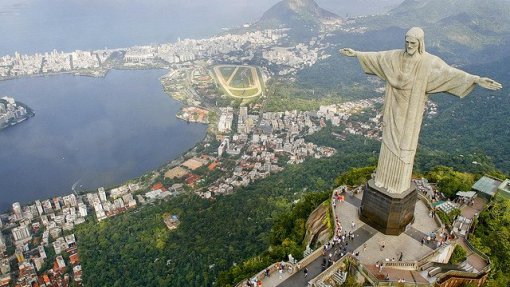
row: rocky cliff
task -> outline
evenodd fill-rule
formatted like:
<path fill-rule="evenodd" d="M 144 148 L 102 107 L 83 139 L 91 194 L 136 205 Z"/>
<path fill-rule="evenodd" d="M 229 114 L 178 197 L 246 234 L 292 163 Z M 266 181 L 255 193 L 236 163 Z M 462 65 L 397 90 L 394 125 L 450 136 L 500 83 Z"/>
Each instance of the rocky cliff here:
<path fill-rule="evenodd" d="M 330 238 L 330 231 L 329 227 L 330 221 L 329 215 L 331 210 L 330 208 L 329 201 L 322 204 L 316 209 L 311 213 L 306 223 L 306 230 L 305 238 L 304 242 L 308 245 L 313 246 L 316 244 L 323 244 L 327 242 Z"/>

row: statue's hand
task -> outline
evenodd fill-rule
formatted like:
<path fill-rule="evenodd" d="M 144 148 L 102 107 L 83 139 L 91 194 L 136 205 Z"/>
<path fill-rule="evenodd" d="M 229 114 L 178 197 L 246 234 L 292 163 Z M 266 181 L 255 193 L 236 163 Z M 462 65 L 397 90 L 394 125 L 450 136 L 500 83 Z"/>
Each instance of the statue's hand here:
<path fill-rule="evenodd" d="M 339 50 L 339 51 L 342 55 L 352 57 L 356 56 L 356 51 L 350 48 L 343 48 Z"/>
<path fill-rule="evenodd" d="M 484 88 L 491 90 L 498 90 L 502 88 L 502 85 L 499 83 L 489 78 L 484 77 L 480 77 L 478 81 L 477 82 L 478 85 Z"/>

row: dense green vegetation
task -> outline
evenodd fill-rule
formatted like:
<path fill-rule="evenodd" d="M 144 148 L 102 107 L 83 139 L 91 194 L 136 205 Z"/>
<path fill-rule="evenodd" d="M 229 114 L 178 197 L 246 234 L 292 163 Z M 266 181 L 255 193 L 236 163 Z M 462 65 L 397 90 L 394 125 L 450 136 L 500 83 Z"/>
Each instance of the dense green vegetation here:
<path fill-rule="evenodd" d="M 508 270 L 510 270 L 510 200 L 507 200 L 498 198 L 484 211 L 479 216 L 476 229 L 474 233 L 470 238 L 470 242 L 478 249 L 486 254 L 488 254 L 491 260 L 492 267 L 489 281 L 486 285 L 490 287 L 510 286 L 510 277 L 508 277 Z"/>
<path fill-rule="evenodd" d="M 453 199 L 458 191 L 469 191 L 474 183 L 475 178 L 473 174 L 455 171 L 453 168 L 444 166 L 438 166 L 428 172 L 426 176 L 431 182 L 436 183 L 437 188 L 441 192 L 446 196 Z"/>
<path fill-rule="evenodd" d="M 229 270 L 235 262 L 239 264 L 252 257 L 263 253 L 273 243 L 281 242 L 282 238 L 278 236 L 270 237 L 271 229 L 277 219 L 281 218 L 291 210 L 293 201 L 301 198 L 303 194 L 330 190 L 334 184 L 334 178 L 349 168 L 365 166 L 373 162 L 373 153 L 376 142 L 367 142 L 361 137 L 352 137 L 343 142 L 336 142 L 336 146 L 344 146 L 333 157 L 324 159 L 310 159 L 299 165 L 288 166 L 286 170 L 259 181 L 229 196 L 220 197 L 215 201 L 207 201 L 192 195 L 184 195 L 154 206 L 149 205 L 134 212 L 130 212 L 98 223 L 87 223 L 78 227 L 77 234 L 80 255 L 82 260 L 85 286 L 210 286 L 221 271 Z M 163 214 L 179 214 L 181 223 L 177 230 L 169 232 L 163 222 Z M 257 267 L 266 263 L 259 258 L 255 258 L 249 263 Z M 297 240 L 300 234 L 297 229 L 289 238 Z M 295 248 L 289 244 L 283 239 L 282 244 L 283 248 Z M 314 138 L 319 139 L 328 137 L 317 134 Z"/>
<path fill-rule="evenodd" d="M 371 166 L 369 167 L 357 168 L 353 168 L 349 169 L 349 171 L 342 173 L 339 177 L 335 179 L 335 182 L 337 186 L 344 185 L 353 186 L 362 185 L 366 183 L 370 178 L 375 169 L 375 166 Z"/>
<path fill-rule="evenodd" d="M 354 58 L 350 58 L 341 56 L 336 48 L 327 51 L 331 56 L 326 59 L 319 61 L 312 66 L 301 70 L 297 75 L 296 85 L 301 89 L 314 91 L 316 97 L 333 97 L 344 100 L 353 100 L 370 98 L 375 96 L 374 88 L 382 85 L 380 81 L 368 82 L 367 76 L 363 73 L 358 61 Z M 376 80 L 375 76 L 370 79 Z"/>
<path fill-rule="evenodd" d="M 450 264 L 459 264 L 466 260 L 467 253 L 460 245 L 456 245 L 452 254 L 449 261 Z"/>
<path fill-rule="evenodd" d="M 292 254 L 294 258 L 298 260 L 302 258 L 305 247 L 303 241 L 306 231 L 305 224 L 310 213 L 321 204 L 330 205 L 329 199 L 332 191 L 326 191 L 306 194 L 292 209 L 279 215 L 274 221 L 273 225 L 269 234 L 270 247 L 261 254 L 247 260 L 240 264 L 234 266 L 227 271 L 220 273 L 217 283 L 220 286 L 232 286 L 241 281 L 254 275 L 273 263 L 288 259 L 288 254 Z"/>
<path fill-rule="evenodd" d="M 439 208 L 436 212 L 442 223 L 449 228 L 452 228 L 452 225 L 456 217 L 457 216 L 461 214 L 460 210 L 458 209 L 453 209 L 451 212 L 447 213 L 440 209 Z"/>
<path fill-rule="evenodd" d="M 265 110 L 270 111 L 275 111 L 296 110 L 307 111 L 318 110 L 321 105 L 326 105 L 340 102 L 341 99 L 336 95 L 324 95 L 316 92 L 312 89 L 304 88 L 292 83 L 278 82 L 273 82 L 270 86 L 266 103 Z"/>
<path fill-rule="evenodd" d="M 337 139 L 331 134 L 341 131 L 342 127 L 328 126 L 319 132 L 307 137 L 308 141 L 336 148 L 337 152 L 333 157 L 322 159 L 310 159 L 299 165 L 289 165 L 284 171 L 254 183 L 230 196 L 219 197 L 216 201 L 207 201 L 192 195 L 184 195 L 157 205 L 152 205 L 97 223 L 90 222 L 78 227 L 77 235 L 80 254 L 83 264 L 85 286 L 210 286 L 215 282 L 227 285 L 253 274 L 290 253 L 299 259 L 302 250 L 303 220 L 333 187 L 342 182 L 356 182 L 368 176 L 373 167 L 360 168 L 376 164 L 379 142 L 358 136 L 349 136 L 345 142 Z M 178 214 L 182 224 L 175 231 L 168 231 L 163 222 L 163 214 Z M 437 179 L 462 174 L 445 167 L 438 167 L 429 173 Z M 465 163 L 450 160 L 447 155 L 442 161 L 452 163 L 454 167 L 464 171 Z M 296 199 L 302 199 L 296 204 L 292 204 Z M 350 168 L 350 173 L 342 174 Z"/>

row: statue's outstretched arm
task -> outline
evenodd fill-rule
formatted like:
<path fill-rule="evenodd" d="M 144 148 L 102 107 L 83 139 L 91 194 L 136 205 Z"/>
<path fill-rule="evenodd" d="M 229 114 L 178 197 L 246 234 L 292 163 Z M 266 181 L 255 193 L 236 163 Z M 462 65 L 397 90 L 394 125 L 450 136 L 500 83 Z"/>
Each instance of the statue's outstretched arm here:
<path fill-rule="evenodd" d="M 340 53 L 345 56 L 354 57 L 356 56 L 356 51 L 350 48 L 343 48 L 339 50 Z"/>
<path fill-rule="evenodd" d="M 498 90 L 502 88 L 502 85 L 499 83 L 489 78 L 484 77 L 480 77 L 476 82 L 478 85 L 484 88 L 491 90 Z"/>

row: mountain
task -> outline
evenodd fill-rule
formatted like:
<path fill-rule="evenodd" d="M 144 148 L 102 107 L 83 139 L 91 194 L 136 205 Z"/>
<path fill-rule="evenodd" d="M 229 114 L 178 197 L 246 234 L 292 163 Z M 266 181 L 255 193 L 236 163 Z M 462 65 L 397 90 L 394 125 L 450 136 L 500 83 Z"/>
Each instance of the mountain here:
<path fill-rule="evenodd" d="M 269 28 L 286 27 L 299 30 L 310 30 L 314 31 L 336 25 L 340 24 L 342 20 L 339 16 L 322 8 L 313 0 L 283 0 L 276 4 L 264 13 L 260 19 L 255 25 L 259 28 Z"/>
<path fill-rule="evenodd" d="M 469 25 L 486 25 L 492 23 L 489 27 L 497 29 L 510 29 L 509 17 L 510 9 L 510 2 L 507 0 L 420 0 L 406 0 L 389 12 L 390 17 L 398 18 L 410 19 L 422 23 L 437 23 L 449 18 L 461 15 L 470 15 L 475 21 Z M 497 27 L 492 27 L 495 21 L 501 21 Z"/>
<path fill-rule="evenodd" d="M 324 8 L 339 15 L 347 17 L 358 16 L 364 16 L 380 14 L 386 13 L 400 4 L 404 0 L 320 0 L 320 5 Z"/>
<path fill-rule="evenodd" d="M 495 58 L 508 55 L 510 40 L 510 1 L 506 0 L 406 0 L 386 14 L 361 19 L 354 25 L 367 27 L 371 31 L 379 31 L 396 27 L 406 30 L 414 26 L 419 26 L 423 28 L 426 34 L 427 49 L 431 49 L 433 52 L 461 63 L 467 63 L 466 58 L 475 58 L 481 62 L 488 62 Z"/>
<path fill-rule="evenodd" d="M 506 0 L 486 0 L 482 1 L 478 0 L 406 0 L 397 7 L 389 12 L 389 16 L 398 21 L 411 21 L 421 25 L 437 27 L 442 27 L 443 31 L 459 26 L 463 26 L 469 30 L 474 34 L 481 34 L 484 36 L 498 36 L 510 32 L 510 1 Z"/>

